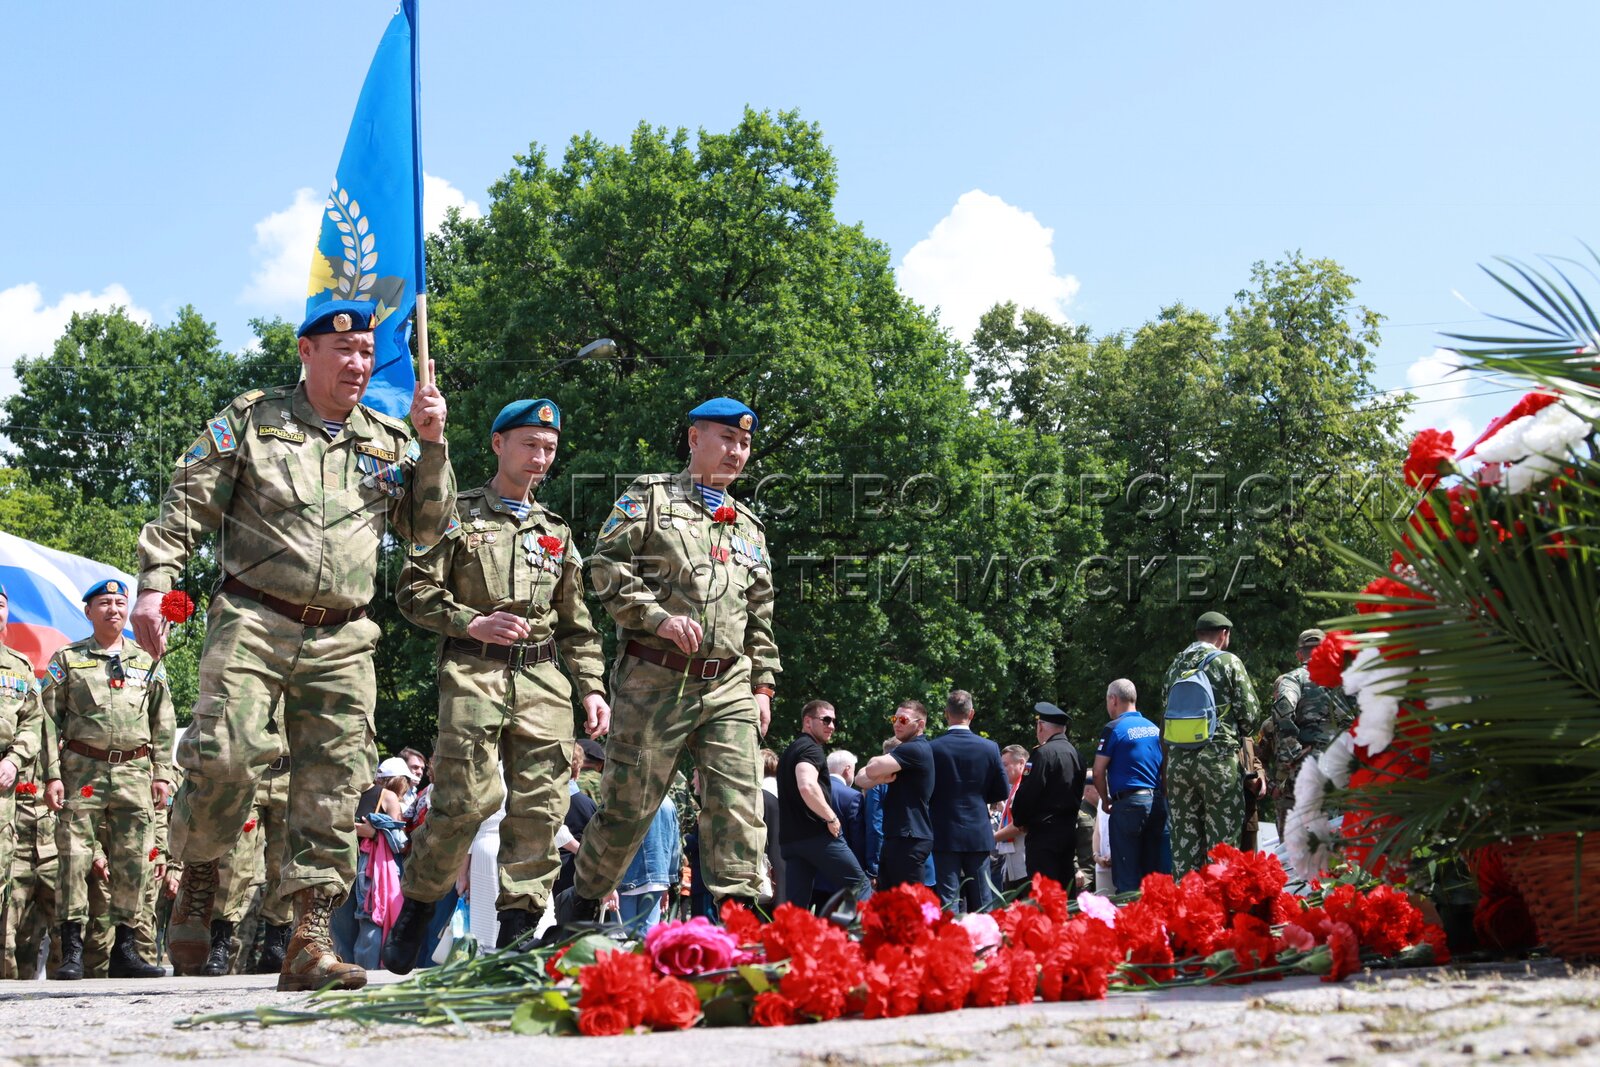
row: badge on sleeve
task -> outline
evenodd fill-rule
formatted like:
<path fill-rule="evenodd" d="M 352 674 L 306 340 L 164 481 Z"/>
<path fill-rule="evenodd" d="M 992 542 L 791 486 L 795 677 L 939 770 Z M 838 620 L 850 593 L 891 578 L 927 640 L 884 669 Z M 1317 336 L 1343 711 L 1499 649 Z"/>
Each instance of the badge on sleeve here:
<path fill-rule="evenodd" d="M 208 457 L 211 452 L 211 437 L 207 434 L 201 434 L 179 460 L 179 467 L 185 468 L 201 461 Z"/>
<path fill-rule="evenodd" d="M 48 676 L 56 683 L 61 683 L 65 681 L 65 671 L 58 661 L 52 660 L 48 666 Z"/>
<path fill-rule="evenodd" d="M 236 449 L 237 443 L 230 424 L 226 416 L 222 414 L 208 423 L 209 432 L 219 454 L 225 455 L 230 453 Z"/>

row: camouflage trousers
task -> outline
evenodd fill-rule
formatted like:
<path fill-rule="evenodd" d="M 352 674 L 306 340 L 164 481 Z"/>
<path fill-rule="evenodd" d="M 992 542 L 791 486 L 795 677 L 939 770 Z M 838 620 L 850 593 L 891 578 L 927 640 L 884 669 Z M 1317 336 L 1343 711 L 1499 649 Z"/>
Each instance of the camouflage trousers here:
<path fill-rule="evenodd" d="M 598 809 L 585 831 L 576 860 L 576 892 L 584 898 L 600 899 L 617 885 L 648 830 L 685 748 L 699 769 L 702 795 L 701 863 L 707 889 L 713 896 L 759 897 L 766 834 L 761 797 L 758 712 L 750 686 L 749 661 L 742 658 L 729 673 L 709 682 L 622 654 L 612 670 L 612 725 Z"/>
<path fill-rule="evenodd" d="M 1236 748 L 1214 743 L 1203 748 L 1188 750 L 1173 749 L 1168 752 L 1167 793 L 1174 879 L 1209 862 L 1206 854 L 1218 843 L 1237 845 L 1240 839 L 1246 812 L 1242 777 Z"/>
<path fill-rule="evenodd" d="M 187 772 L 172 811 L 172 854 L 184 864 L 220 860 L 235 843 L 254 805 L 257 783 L 286 750 L 292 760 L 287 798 L 287 862 L 282 866 L 280 892 L 283 897 L 312 886 L 343 895 L 354 880 L 357 845 L 353 821 L 360 790 L 373 780 L 375 680 L 373 654 L 381 628 L 369 618 L 337 626 L 308 627 L 243 598 L 220 592 L 211 602 L 199 672 L 199 692 L 191 723 L 179 740 L 177 762 Z"/>
<path fill-rule="evenodd" d="M 58 868 L 57 856 L 52 852 L 42 859 L 31 855 L 14 857 L 10 868 L 10 896 L 5 906 L 0 944 L 0 979 L 31 979 L 36 976 L 40 952 L 45 937 L 56 925 L 56 891 Z M 59 963 L 59 938 L 51 936 L 51 954 L 54 963 Z"/>
<path fill-rule="evenodd" d="M 433 786 L 427 818 L 413 835 L 402 878 L 403 894 L 419 901 L 437 901 L 449 894 L 479 825 L 505 802 L 506 814 L 500 824 L 498 908 L 541 912 L 561 866 L 553 838 L 565 815 L 574 726 L 572 688 L 567 678 L 552 661 L 514 672 L 491 660 L 447 650 L 439 666 L 439 731 L 434 753 Z"/>
<path fill-rule="evenodd" d="M 105 855 L 110 876 L 107 914 L 112 924 L 134 923 L 140 911 L 151 870 L 153 803 L 151 792 L 151 766 L 148 756 L 115 765 L 63 749 L 60 758 L 61 779 L 65 790 L 65 805 L 58 815 L 56 842 L 60 860 L 58 890 L 58 921 L 86 923 L 90 916 L 90 878 L 97 845 Z"/>
<path fill-rule="evenodd" d="M 255 901 L 257 889 L 262 891 L 260 914 L 263 922 L 272 925 L 286 925 L 292 920 L 292 902 L 279 894 L 288 838 L 287 816 L 290 774 L 281 773 L 259 781 L 249 816 L 237 840 L 219 866 L 218 917 L 239 924 Z"/>
<path fill-rule="evenodd" d="M 0 876 L 7 874 L 11 869 L 12 862 L 16 849 L 16 811 L 15 793 L 11 790 L 0 790 Z M 9 893 L 10 880 L 0 881 L 0 909 L 3 909 Z"/>

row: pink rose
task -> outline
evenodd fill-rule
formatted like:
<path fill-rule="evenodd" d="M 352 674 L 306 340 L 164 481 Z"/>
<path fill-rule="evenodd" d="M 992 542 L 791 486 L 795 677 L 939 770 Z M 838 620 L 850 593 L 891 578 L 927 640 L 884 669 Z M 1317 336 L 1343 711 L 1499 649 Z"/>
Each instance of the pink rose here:
<path fill-rule="evenodd" d="M 1001 940 L 1001 931 L 997 921 L 988 913 L 970 912 L 961 917 L 959 923 L 967 932 L 971 940 L 974 952 L 980 953 L 998 946 Z"/>
<path fill-rule="evenodd" d="M 734 965 L 739 954 L 738 940 L 723 928 L 713 925 L 706 918 L 698 916 L 688 921 L 663 923 L 653 928 L 645 937 L 646 951 L 658 971 L 672 975 L 694 975 L 728 968 Z"/>

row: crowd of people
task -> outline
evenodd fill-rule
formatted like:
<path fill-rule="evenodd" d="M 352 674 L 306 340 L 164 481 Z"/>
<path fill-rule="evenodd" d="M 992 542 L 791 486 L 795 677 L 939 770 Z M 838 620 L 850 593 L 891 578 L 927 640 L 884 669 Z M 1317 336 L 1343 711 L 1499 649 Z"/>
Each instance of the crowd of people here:
<path fill-rule="evenodd" d="M 35 974 L 47 939 L 52 975 L 158 976 L 162 949 L 176 973 L 218 975 L 243 967 L 278 974 L 278 989 L 359 988 L 374 966 L 406 974 L 466 929 L 506 950 L 619 917 L 637 930 L 670 914 L 716 914 L 722 903 L 847 907 L 885 886 L 924 880 L 954 909 L 982 909 L 1000 892 L 1042 874 L 1070 888 L 1132 889 L 1148 870 L 1192 870 L 1217 841 L 1246 843 L 1251 806 L 1340 724 L 1340 701 L 1298 672 L 1275 687 L 1271 773 L 1250 747 L 1264 719 L 1243 663 L 1227 651 L 1232 623 L 1208 611 L 1164 679 L 1161 725 L 1140 715 L 1134 683 L 1118 678 L 1106 690 L 1108 722 L 1091 764 L 1068 740 L 1069 714 L 1049 702 L 1036 705 L 1036 748 L 1001 748 L 975 731 L 971 694 L 951 692 L 936 737 L 920 700 L 899 703 L 883 751 L 860 763 L 847 751 L 826 752 L 842 714 L 824 699 L 804 704 L 798 737 L 780 754 L 761 750 L 782 668 L 774 636 L 772 556 L 760 518 L 732 494 L 760 423 L 748 405 L 723 396 L 687 411 L 681 472 L 638 477 L 616 501 L 585 560 L 566 521 L 534 498 L 559 449 L 563 413 L 548 397 L 510 401 L 487 427 L 497 469 L 483 486 L 458 492 L 444 434 L 447 406 L 425 365 L 406 424 L 360 404 L 374 364 L 371 304 L 332 300 L 299 327 L 300 383 L 243 394 L 208 423 L 179 461 L 158 514 L 140 534 L 138 593 L 112 578 L 83 594 L 93 635 L 56 651 L 38 684 L 27 661 L 0 646 L 0 871 L 5 871 L 5 967 Z M 437 636 L 438 728 L 431 759 L 411 749 L 377 762 L 373 655 L 381 629 L 369 618 L 382 540 L 391 533 L 409 546 L 395 598 L 405 618 Z M 196 553 L 213 536 L 222 578 L 208 605 L 193 717 L 179 737 L 162 661 L 174 616 L 167 609 Z M 608 671 L 582 583 L 618 627 L 617 653 Z"/>

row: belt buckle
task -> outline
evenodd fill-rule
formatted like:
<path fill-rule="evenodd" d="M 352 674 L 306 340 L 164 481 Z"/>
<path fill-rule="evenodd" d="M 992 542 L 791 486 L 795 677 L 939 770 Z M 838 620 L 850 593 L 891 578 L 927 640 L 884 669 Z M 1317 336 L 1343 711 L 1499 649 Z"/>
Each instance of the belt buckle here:
<path fill-rule="evenodd" d="M 302 625 L 314 627 L 321 626 L 328 610 L 315 605 L 306 605 L 300 615 L 299 621 Z M 307 617 L 312 611 L 317 613 L 315 622 Z"/>
<path fill-rule="evenodd" d="M 122 763 L 124 759 L 124 752 L 121 750 L 109 750 L 107 754 L 107 762 L 113 765 L 117 765 Z"/>
<path fill-rule="evenodd" d="M 707 659 L 702 661 L 702 665 L 699 674 L 699 680 L 713 680 L 719 675 L 723 661 L 716 659 Z"/>

